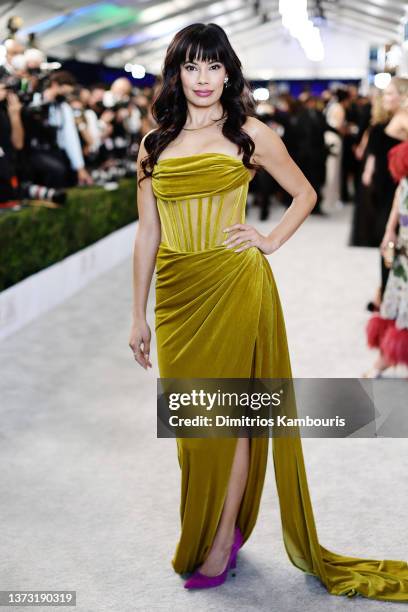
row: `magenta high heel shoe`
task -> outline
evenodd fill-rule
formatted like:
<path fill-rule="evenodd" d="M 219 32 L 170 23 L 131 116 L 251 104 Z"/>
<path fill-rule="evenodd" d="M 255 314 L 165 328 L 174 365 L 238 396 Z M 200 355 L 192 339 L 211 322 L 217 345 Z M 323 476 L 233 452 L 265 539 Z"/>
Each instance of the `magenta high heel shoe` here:
<path fill-rule="evenodd" d="M 237 526 L 235 529 L 234 540 L 226 567 L 222 573 L 215 576 L 207 576 L 203 574 L 198 570 L 195 571 L 189 579 L 185 582 L 184 587 L 188 589 L 199 588 L 209 588 L 218 586 L 224 583 L 226 580 L 229 570 L 235 568 L 238 550 L 242 546 L 243 538 L 240 530 Z"/>
<path fill-rule="evenodd" d="M 236 567 L 237 557 L 239 550 L 241 547 L 243 543 L 243 537 L 239 527 L 236 527 L 234 544 L 236 544 L 237 545 L 232 547 L 231 556 L 230 569 L 235 569 Z"/>

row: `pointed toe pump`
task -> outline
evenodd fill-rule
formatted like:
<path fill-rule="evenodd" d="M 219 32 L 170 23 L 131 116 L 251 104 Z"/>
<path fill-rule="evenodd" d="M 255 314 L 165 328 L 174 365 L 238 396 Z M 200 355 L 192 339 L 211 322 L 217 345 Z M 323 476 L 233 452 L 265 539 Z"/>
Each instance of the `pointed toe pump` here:
<path fill-rule="evenodd" d="M 226 580 L 228 575 L 228 571 L 236 567 L 237 556 L 239 548 L 242 546 L 243 541 L 243 537 L 239 528 L 235 528 L 234 540 L 226 567 L 222 573 L 215 576 L 207 576 L 203 574 L 198 570 L 195 571 L 189 579 L 185 582 L 184 587 L 188 589 L 209 588 L 215 587 L 223 584 Z"/>

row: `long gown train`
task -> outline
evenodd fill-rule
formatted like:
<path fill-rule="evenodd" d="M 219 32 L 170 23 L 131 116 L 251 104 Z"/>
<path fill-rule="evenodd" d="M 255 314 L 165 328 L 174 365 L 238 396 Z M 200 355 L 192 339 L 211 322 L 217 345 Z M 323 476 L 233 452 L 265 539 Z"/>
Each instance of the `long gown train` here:
<path fill-rule="evenodd" d="M 160 160 L 154 168 L 152 184 L 157 201 L 163 236 L 157 254 L 155 324 L 160 377 L 167 378 L 292 378 L 284 319 L 278 292 L 270 265 L 264 254 L 256 246 L 237 253 L 221 244 L 225 237 L 221 229 L 235 223 L 245 223 L 245 208 L 250 172 L 239 159 L 221 153 L 204 153 Z M 328 550 L 319 543 L 308 486 L 300 437 L 274 437 L 272 445 L 273 459 L 280 509 L 284 545 L 290 560 L 297 568 L 320 579 L 331 595 L 359 595 L 375 599 L 408 602 L 408 565 L 405 561 L 365 559 L 337 554 Z M 203 562 L 215 536 L 227 491 L 237 438 L 181 438 L 177 439 L 178 460 L 181 470 L 181 492 L 180 507 L 181 533 L 172 562 L 174 570 L 181 574 L 192 571 Z M 256 523 L 265 478 L 269 438 L 251 438 L 249 473 L 237 520 L 246 543 Z"/>

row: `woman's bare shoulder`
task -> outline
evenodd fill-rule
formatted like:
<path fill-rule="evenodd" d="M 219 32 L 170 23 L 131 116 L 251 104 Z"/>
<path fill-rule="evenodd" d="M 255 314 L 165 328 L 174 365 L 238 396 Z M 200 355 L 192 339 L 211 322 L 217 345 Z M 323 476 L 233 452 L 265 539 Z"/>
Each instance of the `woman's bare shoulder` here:
<path fill-rule="evenodd" d="M 401 108 L 395 113 L 385 128 L 385 133 L 390 136 L 402 140 L 406 140 L 408 137 L 408 109 Z"/>
<path fill-rule="evenodd" d="M 148 136 L 152 133 L 158 129 L 159 128 L 156 128 L 149 130 L 142 138 L 139 144 L 139 153 L 138 155 L 139 159 L 146 156 L 147 155 L 147 151 L 145 147 L 145 141 Z"/>
<path fill-rule="evenodd" d="M 264 123 L 257 118 L 253 116 L 247 116 L 245 122 L 242 126 L 242 129 L 247 132 L 250 137 L 254 140 L 264 129 L 266 127 Z"/>
<path fill-rule="evenodd" d="M 140 144 L 144 146 L 145 141 L 148 136 L 154 132 L 158 130 L 158 128 L 154 128 L 150 130 L 142 137 L 141 142 Z"/>
<path fill-rule="evenodd" d="M 242 127 L 252 139 L 255 145 L 255 149 L 253 157 L 253 162 L 262 163 L 262 158 L 266 152 L 270 156 L 271 150 L 279 153 L 282 148 L 282 141 L 275 131 L 269 127 L 266 123 L 255 117 L 249 116 Z"/>
<path fill-rule="evenodd" d="M 400 108 L 395 115 L 400 121 L 402 123 L 406 126 L 407 124 L 408 126 L 408 109 L 406 108 Z"/>

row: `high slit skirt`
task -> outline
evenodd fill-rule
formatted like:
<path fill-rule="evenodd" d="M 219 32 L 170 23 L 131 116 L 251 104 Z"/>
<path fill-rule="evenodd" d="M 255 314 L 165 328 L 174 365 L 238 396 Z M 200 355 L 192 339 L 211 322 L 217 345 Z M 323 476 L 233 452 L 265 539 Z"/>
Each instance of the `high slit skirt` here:
<path fill-rule="evenodd" d="M 176 251 L 161 242 L 157 253 L 155 323 L 160 378 L 292 378 L 284 318 L 278 292 L 270 265 L 264 254 L 255 246 L 237 253 L 221 245 L 201 251 Z M 300 437 L 273 437 L 272 449 L 284 544 L 290 561 L 303 572 L 318 577 L 331 594 L 352 596 L 357 594 L 378 599 L 408 601 L 408 565 L 403 561 L 360 559 L 356 557 L 346 557 L 329 551 L 319 543 L 310 498 Z M 237 438 L 176 438 L 178 459 L 181 471 L 180 536 L 172 561 L 173 569 L 180 574 L 191 572 L 204 561 L 216 533 L 224 504 L 236 446 Z M 269 443 L 269 438 L 253 437 L 250 441 L 249 472 L 237 520 L 246 543 L 257 520 L 266 471 Z"/>

